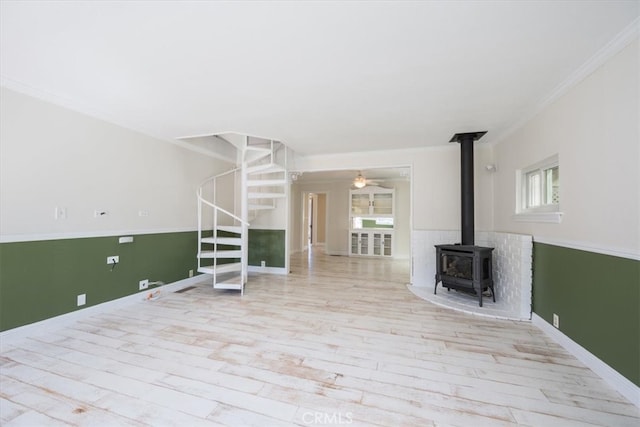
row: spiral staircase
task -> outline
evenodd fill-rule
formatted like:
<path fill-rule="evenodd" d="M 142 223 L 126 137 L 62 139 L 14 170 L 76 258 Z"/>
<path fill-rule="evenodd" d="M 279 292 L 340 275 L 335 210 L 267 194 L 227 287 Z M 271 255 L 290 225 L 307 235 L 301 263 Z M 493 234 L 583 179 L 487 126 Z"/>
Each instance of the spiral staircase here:
<path fill-rule="evenodd" d="M 251 221 L 266 212 L 275 209 L 280 201 L 286 201 L 287 193 L 287 147 L 278 141 L 235 134 L 215 135 L 217 143 L 230 144 L 235 150 L 237 167 L 207 179 L 197 189 L 198 219 L 198 267 L 196 271 L 212 275 L 213 289 L 239 290 L 243 295 L 248 276 L 248 232 Z"/>

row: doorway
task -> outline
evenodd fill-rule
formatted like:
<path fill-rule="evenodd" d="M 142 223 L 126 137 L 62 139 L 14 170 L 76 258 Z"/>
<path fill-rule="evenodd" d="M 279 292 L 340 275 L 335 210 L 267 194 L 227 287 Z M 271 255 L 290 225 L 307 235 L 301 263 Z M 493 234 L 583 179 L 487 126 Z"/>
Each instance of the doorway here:
<path fill-rule="evenodd" d="M 304 194 L 303 199 L 303 222 L 302 220 L 303 227 L 301 235 L 302 237 L 302 247 L 310 252 L 313 246 L 324 246 L 326 239 L 326 203 L 327 197 L 326 193 L 309 192 Z"/>

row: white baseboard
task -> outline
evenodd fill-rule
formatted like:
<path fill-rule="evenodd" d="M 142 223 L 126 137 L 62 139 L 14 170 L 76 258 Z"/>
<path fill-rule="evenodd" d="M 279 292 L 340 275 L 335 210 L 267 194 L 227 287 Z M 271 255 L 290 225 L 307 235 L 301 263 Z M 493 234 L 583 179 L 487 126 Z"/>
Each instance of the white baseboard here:
<path fill-rule="evenodd" d="M 616 390 L 620 393 L 636 406 L 640 408 L 640 388 L 594 355 L 561 332 L 535 313 L 532 313 L 532 323 L 544 332 L 565 349 L 597 374 Z"/>
<path fill-rule="evenodd" d="M 10 345 L 11 341 L 42 333 L 52 329 L 62 327 L 83 318 L 98 314 L 134 303 L 143 301 L 147 293 L 157 290 L 164 292 L 172 292 L 209 279 L 210 275 L 204 274 L 184 279 L 165 285 L 155 287 L 151 287 L 146 290 L 120 298 L 95 305 L 26 325 L 0 332 L 0 351 L 6 345 Z"/>
<path fill-rule="evenodd" d="M 251 266 L 248 266 L 248 272 L 251 273 L 258 273 L 277 274 L 284 275 L 288 274 L 288 272 L 286 268 L 271 267 L 267 267 L 253 266 L 249 265 Z"/>

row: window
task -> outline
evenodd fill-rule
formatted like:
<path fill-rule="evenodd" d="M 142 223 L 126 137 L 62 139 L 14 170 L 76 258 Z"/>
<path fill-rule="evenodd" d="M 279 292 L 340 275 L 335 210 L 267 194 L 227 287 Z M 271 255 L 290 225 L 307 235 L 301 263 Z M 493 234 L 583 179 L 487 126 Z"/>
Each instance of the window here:
<path fill-rule="evenodd" d="M 374 218 L 352 217 L 352 223 L 351 228 L 354 229 L 380 228 L 385 228 L 394 229 L 394 218 L 384 218 L 378 217 Z"/>
<path fill-rule="evenodd" d="M 516 176 L 517 185 L 516 210 L 515 219 L 521 221 L 556 222 L 560 222 L 562 213 L 560 211 L 560 170 L 558 156 L 556 155 L 523 169 L 517 171 Z"/>
<path fill-rule="evenodd" d="M 525 209 L 539 208 L 540 207 L 559 204 L 559 165 L 538 169 L 528 172 L 525 179 L 526 183 L 526 204 Z"/>

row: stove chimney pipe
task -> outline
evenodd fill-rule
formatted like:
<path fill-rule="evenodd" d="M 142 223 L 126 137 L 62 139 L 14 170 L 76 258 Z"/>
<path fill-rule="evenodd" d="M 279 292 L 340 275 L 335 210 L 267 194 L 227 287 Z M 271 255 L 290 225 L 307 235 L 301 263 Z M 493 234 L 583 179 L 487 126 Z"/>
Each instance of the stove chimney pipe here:
<path fill-rule="evenodd" d="M 479 140 L 487 131 L 476 132 L 460 133 L 455 134 L 449 142 L 458 142 L 461 146 L 461 238 L 461 244 L 474 246 L 474 149 L 473 145 L 474 141 Z"/>

